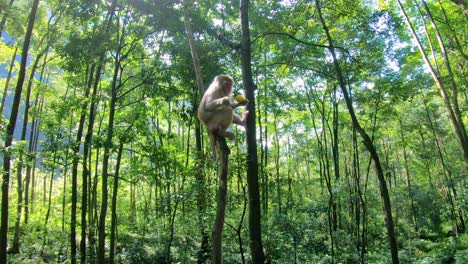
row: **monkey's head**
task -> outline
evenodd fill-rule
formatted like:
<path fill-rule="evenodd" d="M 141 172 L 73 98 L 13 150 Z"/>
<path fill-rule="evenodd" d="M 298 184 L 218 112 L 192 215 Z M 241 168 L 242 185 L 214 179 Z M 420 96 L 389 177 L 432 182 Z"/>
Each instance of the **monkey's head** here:
<path fill-rule="evenodd" d="M 232 92 L 233 81 L 231 77 L 227 75 L 219 75 L 215 77 L 218 83 L 223 90 L 223 91 L 226 95 L 230 95 Z"/>

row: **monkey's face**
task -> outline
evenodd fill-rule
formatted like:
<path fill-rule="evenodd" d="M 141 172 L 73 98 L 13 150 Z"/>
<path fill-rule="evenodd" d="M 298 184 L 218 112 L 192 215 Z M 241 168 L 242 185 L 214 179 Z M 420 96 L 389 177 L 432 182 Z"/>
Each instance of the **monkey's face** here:
<path fill-rule="evenodd" d="M 226 95 L 230 95 L 232 92 L 232 88 L 233 84 L 231 80 L 227 79 L 224 84 L 224 91 Z"/>

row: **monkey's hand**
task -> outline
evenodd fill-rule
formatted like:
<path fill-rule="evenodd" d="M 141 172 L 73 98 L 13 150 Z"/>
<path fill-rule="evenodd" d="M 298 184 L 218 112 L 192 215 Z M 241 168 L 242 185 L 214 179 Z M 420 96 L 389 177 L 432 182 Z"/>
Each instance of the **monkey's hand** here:
<path fill-rule="evenodd" d="M 220 111 L 224 109 L 226 109 L 227 106 L 231 106 L 230 100 L 231 99 L 227 96 L 221 98 L 213 100 L 209 102 L 205 103 L 205 111 L 208 112 Z"/>
<path fill-rule="evenodd" d="M 231 107 L 234 109 L 241 106 L 245 106 L 247 105 L 249 101 L 248 100 L 244 98 L 245 100 L 239 102 L 239 101 L 232 103 L 231 102 Z"/>

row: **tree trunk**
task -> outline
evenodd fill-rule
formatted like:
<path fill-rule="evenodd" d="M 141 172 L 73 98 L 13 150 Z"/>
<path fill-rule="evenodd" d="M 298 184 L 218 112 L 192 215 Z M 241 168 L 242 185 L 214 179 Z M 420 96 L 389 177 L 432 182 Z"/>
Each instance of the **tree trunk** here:
<path fill-rule="evenodd" d="M 52 194 L 53 180 L 55 172 L 56 167 L 55 164 L 56 164 L 57 150 L 54 150 L 53 158 L 53 162 L 51 167 L 50 176 L 49 188 L 48 195 L 47 209 L 44 222 L 44 226 L 43 241 L 41 249 L 41 255 L 43 254 L 45 246 L 48 242 L 48 229 L 49 231 L 48 225 L 48 221 L 49 221 L 52 204 Z M 46 192 L 45 188 L 43 192 Z"/>
<path fill-rule="evenodd" d="M 77 201 L 77 192 L 78 187 L 77 180 L 78 174 L 79 154 L 86 115 L 86 110 L 88 106 L 88 100 L 93 78 L 93 72 L 89 70 L 88 75 L 88 79 L 84 96 L 84 100 L 81 107 L 80 114 L 80 118 L 76 134 L 76 138 L 75 143 L 72 150 L 73 154 L 72 155 L 72 187 L 71 185 L 72 190 L 71 201 L 72 199 L 71 214 L 71 221 L 70 225 L 71 229 L 70 233 L 71 245 L 71 263 L 74 264 L 76 263 L 76 254 L 77 250 L 76 237 Z"/>
<path fill-rule="evenodd" d="M 230 151 L 226 143 L 225 138 L 216 136 L 219 143 L 219 147 L 221 151 L 220 172 L 218 181 L 217 204 L 216 218 L 213 230 L 213 263 L 218 264 L 222 263 L 222 256 L 221 252 L 222 246 L 222 233 L 224 224 L 226 203 L 227 189 L 228 162 Z"/>
<path fill-rule="evenodd" d="M 102 192 L 101 209 L 99 218 L 98 239 L 98 263 L 105 263 L 105 240 L 106 234 L 105 230 L 108 200 L 108 188 L 107 184 L 109 175 L 109 162 L 111 153 L 114 130 L 114 119 L 116 110 L 116 106 L 118 89 L 118 80 L 120 69 L 121 52 L 123 40 L 123 35 L 118 37 L 120 43 L 115 55 L 114 70 L 111 88 L 111 97 L 109 111 L 108 124 L 103 156 L 102 171 L 102 182 L 101 187 Z"/>
<path fill-rule="evenodd" d="M 334 174 L 335 178 L 334 185 L 338 183 L 340 179 L 340 172 L 339 149 L 339 127 L 338 125 L 339 121 L 338 108 L 338 104 L 336 94 L 337 88 L 335 84 L 333 95 L 333 120 L 332 143 L 332 150 L 334 170 Z M 333 203 L 333 216 L 335 226 L 334 227 L 336 232 L 338 225 L 341 229 L 340 213 L 338 209 L 340 209 L 339 205 L 340 202 L 338 194 Z"/>
<path fill-rule="evenodd" d="M 15 94 L 12 106 L 12 110 L 6 131 L 4 147 L 5 149 L 9 149 L 12 144 L 20 102 L 23 85 L 25 77 L 28 52 L 36 15 L 39 3 L 39 0 L 34 0 L 29 18 L 27 30 L 23 44 L 20 69 L 18 75 L 18 82 L 15 90 Z M 7 246 L 8 242 L 7 238 L 8 228 L 9 185 L 11 169 L 11 154 L 9 150 L 4 153 L 3 168 L 2 193 L 1 220 L 0 233 L 0 264 L 6 264 L 7 260 Z"/>
<path fill-rule="evenodd" d="M 390 198 L 387 187 L 384 174 L 377 151 L 371 139 L 364 129 L 362 128 L 357 119 L 351 100 L 349 96 L 341 69 L 338 62 L 330 33 L 321 13 L 321 9 L 319 0 L 316 0 L 316 5 L 317 11 L 329 44 L 328 48 L 332 56 L 334 66 L 342 92 L 355 129 L 361 135 L 364 144 L 370 154 L 375 165 L 379 182 L 381 195 L 384 203 L 385 218 L 392 259 L 392 264 L 397 264 L 399 263 L 397 242 L 394 227 L 393 217 L 392 215 Z"/>
<path fill-rule="evenodd" d="M 26 170 L 25 189 L 25 212 L 24 223 L 27 224 L 29 220 L 30 204 L 32 201 L 32 193 L 31 196 L 31 202 L 29 198 L 30 197 L 29 192 L 30 194 L 29 188 L 31 184 L 31 175 L 32 167 L 31 163 L 35 161 L 34 154 L 36 150 L 35 147 L 34 140 L 35 131 L 38 130 L 37 123 L 38 123 L 37 118 L 40 109 L 39 106 L 39 91 L 37 91 L 35 99 L 35 110 L 37 114 L 33 117 L 32 124 L 29 136 L 28 149 L 29 156 L 27 158 Z"/>
<path fill-rule="evenodd" d="M 31 201 L 30 212 L 33 213 L 34 211 L 34 204 L 36 196 L 36 178 L 35 180 L 36 172 L 36 157 L 33 157 L 32 163 L 31 174 L 31 180 L 32 184 L 31 189 Z M 40 121 L 36 119 L 36 123 L 35 125 L 37 129 L 34 133 L 33 146 L 33 150 L 35 151 L 37 150 L 39 134 Z M 38 113 L 42 113 L 44 104 L 44 95 L 41 95 L 39 102 L 39 108 Z"/>
<path fill-rule="evenodd" d="M 279 163 L 280 157 L 279 134 L 277 127 L 277 117 L 276 119 L 277 114 L 274 114 L 273 124 L 274 130 L 275 150 L 275 162 L 276 182 L 277 201 L 278 213 L 282 215 L 282 195 L 281 189 L 280 168 L 280 161 Z"/>
<path fill-rule="evenodd" d="M 124 142 L 125 141 L 121 140 L 119 146 L 118 151 L 115 171 L 114 178 L 113 189 L 111 209 L 111 223 L 110 246 L 110 263 L 112 264 L 114 263 L 115 247 L 115 241 L 117 226 L 117 204 L 118 184 L 120 167 L 123 150 Z"/>
<path fill-rule="evenodd" d="M 205 263 L 209 255 L 209 251 L 208 234 L 206 230 L 206 224 L 204 218 L 206 211 L 206 199 L 205 180 L 203 168 L 203 162 L 204 164 L 201 137 L 201 130 L 202 128 L 198 119 L 197 118 L 195 128 L 195 136 L 197 156 L 197 162 L 195 166 L 195 176 L 197 183 L 197 198 L 198 216 L 201 238 L 201 246 L 199 251 L 197 254 L 197 263 Z M 191 19 L 189 13 L 189 0 L 184 0 L 184 20 L 185 28 L 191 52 L 193 65 L 194 67 L 198 91 L 198 96 L 194 101 L 194 105 L 198 105 L 199 99 L 204 93 L 204 87 L 198 53 L 194 42 L 191 24 Z"/>
<path fill-rule="evenodd" d="M 246 97 L 249 101 L 247 108 L 249 112 L 246 128 L 247 138 L 247 172 L 249 199 L 249 227 L 250 245 L 252 260 L 253 264 L 264 263 L 265 259 L 262 242 L 261 231 L 261 214 L 258 175 L 258 162 L 256 136 L 256 128 L 255 89 L 255 85 L 252 78 L 251 59 L 251 48 L 249 22 L 248 9 L 249 11 L 249 0 L 240 0 L 240 6 L 241 28 L 242 28 L 241 51 L 242 79 L 246 95 Z"/>
<path fill-rule="evenodd" d="M 90 178 L 90 171 L 88 165 L 88 157 L 90 156 L 91 148 L 91 143 L 93 134 L 93 130 L 95 117 L 95 109 L 97 90 L 100 80 L 101 72 L 103 61 L 102 56 L 97 70 L 95 71 L 95 66 L 96 65 L 92 64 L 90 73 L 93 74 L 95 72 L 95 76 L 93 80 L 93 91 L 91 96 L 88 119 L 88 125 L 87 132 L 85 136 L 85 140 L 83 146 L 83 158 L 82 163 L 83 167 L 82 174 L 81 215 L 81 236 L 80 249 L 81 263 L 86 263 L 86 245 L 87 219 L 86 219 L 88 211 L 88 178 Z"/>

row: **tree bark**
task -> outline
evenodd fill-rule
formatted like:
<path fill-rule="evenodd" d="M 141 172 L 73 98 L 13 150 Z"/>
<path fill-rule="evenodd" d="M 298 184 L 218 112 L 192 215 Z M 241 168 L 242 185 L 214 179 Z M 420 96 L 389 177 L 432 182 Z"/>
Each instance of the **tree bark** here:
<path fill-rule="evenodd" d="M 71 201 L 72 199 L 71 212 L 70 234 L 71 252 L 71 263 L 74 264 L 76 263 L 76 255 L 77 251 L 76 236 L 77 202 L 77 191 L 78 186 L 77 182 L 78 172 L 79 154 L 86 115 L 86 110 L 88 106 L 88 100 L 92 82 L 93 76 L 93 72 L 91 71 L 87 74 L 89 74 L 85 92 L 84 96 L 85 100 L 82 104 L 80 112 L 80 118 L 76 135 L 76 139 L 72 151 L 72 173 L 71 178 L 72 184 L 71 189 L 72 187 Z"/>
<path fill-rule="evenodd" d="M 81 263 L 86 263 L 86 243 L 87 221 L 86 219 L 88 208 L 87 200 L 88 196 L 88 178 L 90 174 L 90 171 L 88 167 L 88 157 L 90 153 L 91 149 L 91 143 L 94 124 L 95 112 L 94 114 L 95 106 L 95 99 L 97 91 L 97 87 L 99 83 L 100 79 L 101 71 L 100 72 L 102 66 L 100 65 L 97 70 L 94 78 L 91 77 L 95 72 L 95 65 L 93 64 L 90 71 L 90 81 L 94 82 L 93 87 L 93 91 L 91 96 L 88 119 L 88 127 L 83 146 L 82 175 L 81 214 L 81 234 L 80 251 Z"/>
<path fill-rule="evenodd" d="M 219 147 L 221 152 L 220 169 L 221 167 L 218 181 L 217 204 L 216 218 L 213 230 L 213 263 L 218 264 L 222 263 L 222 233 L 224 224 L 226 203 L 227 189 L 228 162 L 230 151 L 227 145 L 224 137 L 216 136 L 219 143 Z"/>
<path fill-rule="evenodd" d="M 119 83 L 119 74 L 121 74 L 121 56 L 125 35 L 120 33 L 120 27 L 117 34 L 118 46 L 115 54 L 114 65 L 114 69 L 111 87 L 111 96 L 109 110 L 108 124 L 103 156 L 101 189 L 102 197 L 99 219 L 98 236 L 98 263 L 105 263 L 105 254 L 106 220 L 108 201 L 108 186 L 107 186 L 109 174 L 109 162 L 112 148 L 113 148 L 114 122 L 116 108 L 118 89 L 120 85 Z M 113 0 L 114 9 L 117 1 Z"/>
<path fill-rule="evenodd" d="M 48 196 L 47 209 L 44 222 L 44 226 L 43 241 L 41 249 L 41 255 L 43 254 L 45 246 L 48 242 L 48 229 L 49 231 L 48 223 L 49 221 L 52 204 L 52 189 L 54 180 L 53 179 L 55 172 L 56 166 L 57 150 L 54 150 L 53 157 L 53 162 L 51 167 L 50 176 L 49 189 Z M 46 189 L 44 189 L 44 192 L 46 192 Z"/>
<path fill-rule="evenodd" d="M 198 216 L 201 238 L 201 246 L 199 251 L 197 254 L 197 263 L 205 263 L 209 255 L 209 250 L 208 235 L 206 231 L 206 225 L 204 218 L 206 209 L 205 182 L 204 173 L 202 168 L 204 163 L 201 139 L 201 130 L 202 128 L 198 119 L 195 122 L 195 136 L 197 156 L 197 162 L 195 166 L 195 176 L 197 183 L 197 196 Z M 204 93 L 204 86 L 199 58 L 193 37 L 191 25 L 191 20 L 189 12 L 189 0 L 184 0 L 184 20 L 185 28 L 191 52 L 193 65 L 194 67 L 198 91 L 198 96 L 194 101 L 194 106 L 198 105 L 199 100 Z"/>
<path fill-rule="evenodd" d="M 121 140 L 119 145 L 117 157 L 117 162 L 115 170 L 113 188 L 112 200 L 111 209 L 111 223 L 110 246 L 110 263 L 112 264 L 114 263 L 115 249 L 115 241 L 117 225 L 117 204 L 118 184 L 120 167 L 123 150 L 124 142 L 125 141 Z"/>
<path fill-rule="evenodd" d="M 383 171 L 377 151 L 371 139 L 364 129 L 360 125 L 353 108 L 352 102 L 349 96 L 341 69 L 338 62 L 330 33 L 321 13 L 321 8 L 319 0 L 316 0 L 316 5 L 317 11 L 329 44 L 328 49 L 332 56 L 334 66 L 343 95 L 354 126 L 357 132 L 361 135 L 364 144 L 371 156 L 376 169 L 379 182 L 381 195 L 384 203 L 385 219 L 393 264 L 397 264 L 399 263 L 397 242 L 391 208 L 391 202 Z"/>
<path fill-rule="evenodd" d="M 34 138 L 35 132 L 39 129 L 37 125 L 38 121 L 37 118 L 38 114 L 37 113 L 33 118 L 29 136 L 28 149 L 29 156 L 27 158 L 26 170 L 25 189 L 25 212 L 24 223 L 27 224 L 29 220 L 30 207 L 30 203 L 32 203 L 32 191 L 31 194 L 31 200 L 29 199 L 30 195 L 29 187 L 31 184 L 31 175 L 32 167 L 31 163 L 35 162 L 34 154 L 36 150 L 34 147 L 35 146 L 34 142 Z M 36 113 L 40 112 L 39 101 L 39 91 L 37 91 L 35 99 L 35 109 Z M 68 155 L 68 150 L 67 153 Z"/>
<path fill-rule="evenodd" d="M 262 242 L 261 233 L 261 218 L 260 199 L 258 177 L 258 162 L 256 136 L 256 128 L 255 89 L 255 85 L 252 78 L 251 59 L 251 48 L 249 22 L 248 9 L 249 11 L 249 0 L 240 0 L 240 6 L 241 28 L 242 33 L 241 46 L 241 56 L 242 78 L 246 96 L 249 101 L 247 108 L 249 112 L 246 128 L 247 138 L 247 172 L 249 199 L 249 230 L 251 254 L 253 263 L 264 263 L 265 259 Z"/>
<path fill-rule="evenodd" d="M 13 141 L 13 137 L 16 125 L 22 90 L 25 78 L 26 69 L 29 46 L 34 25 L 35 18 L 39 3 L 39 0 L 34 0 L 29 18 L 27 30 L 23 44 L 20 69 L 18 75 L 18 80 L 15 91 L 15 94 L 12 106 L 12 110 L 6 131 L 4 148 L 8 150 L 11 146 Z M 7 260 L 7 255 L 6 257 L 8 240 L 7 239 L 8 227 L 9 185 L 11 169 L 11 152 L 7 150 L 4 154 L 3 167 L 2 194 L 1 219 L 0 232 L 0 264 L 6 264 Z"/>

